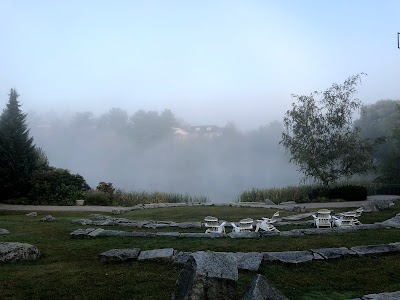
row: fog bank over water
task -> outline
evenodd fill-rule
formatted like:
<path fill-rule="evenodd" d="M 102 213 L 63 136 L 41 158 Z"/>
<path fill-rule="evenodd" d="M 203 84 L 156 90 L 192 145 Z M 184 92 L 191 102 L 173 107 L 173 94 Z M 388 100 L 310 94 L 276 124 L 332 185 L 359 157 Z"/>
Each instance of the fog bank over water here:
<path fill-rule="evenodd" d="M 100 181 L 112 182 L 116 188 L 128 191 L 157 191 L 206 196 L 213 202 L 234 202 L 242 191 L 252 188 L 279 187 L 298 184 L 299 174 L 294 166 L 288 163 L 289 158 L 282 147 L 278 144 L 281 137 L 282 125 L 276 121 L 244 133 L 233 124 L 228 124 L 221 128 L 214 128 L 218 134 L 212 138 L 202 135 L 182 138 L 170 128 L 184 127 L 187 122 L 177 121 L 172 113 L 167 110 L 159 113 L 139 111 L 129 116 L 126 111 L 114 108 L 107 113 L 97 116 L 88 112 L 72 114 L 72 118 L 54 112 L 50 115 L 31 111 L 28 115 L 34 142 L 46 152 L 51 165 L 68 169 L 72 172 L 82 174 L 91 187 L 95 188 Z"/>

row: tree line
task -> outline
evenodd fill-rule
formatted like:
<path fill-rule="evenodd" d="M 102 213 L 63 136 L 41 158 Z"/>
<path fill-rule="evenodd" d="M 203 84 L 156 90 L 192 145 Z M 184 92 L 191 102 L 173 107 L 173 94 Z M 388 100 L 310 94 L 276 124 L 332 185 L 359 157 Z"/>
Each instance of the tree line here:
<path fill-rule="evenodd" d="M 29 118 L 30 132 L 27 123 L 27 115 L 21 111 L 17 91 L 11 89 L 7 105 L 0 117 L 0 187 L 3 200 L 24 197 L 37 197 L 48 189 L 48 178 L 71 176 L 69 182 L 79 181 L 73 192 L 77 194 L 101 181 L 114 182 L 115 186 L 127 190 L 141 190 L 204 194 L 217 201 L 233 201 L 241 191 L 254 187 L 279 187 L 297 184 L 301 173 L 319 183 L 327 185 L 363 173 L 374 174 L 376 180 L 389 183 L 400 183 L 398 159 L 400 155 L 399 100 L 382 100 L 366 107 L 354 96 L 360 80 L 360 74 L 349 78 L 342 84 L 333 84 L 329 89 L 306 96 L 293 95 L 296 101 L 284 117 L 283 122 L 276 121 L 244 133 L 231 123 L 222 128 L 222 135 L 216 139 L 200 138 L 184 141 L 175 139 L 172 127 L 185 127 L 187 122 L 177 119 L 169 109 L 160 112 L 140 110 L 131 115 L 119 108 L 114 108 L 98 117 L 91 112 L 76 112 L 71 119 L 32 114 Z M 362 115 L 353 121 L 354 112 L 360 110 Z M 59 195 L 67 189 L 64 182 Z M 67 168 L 80 174 L 71 174 Z M 35 146 L 32 135 L 39 146 Z"/>

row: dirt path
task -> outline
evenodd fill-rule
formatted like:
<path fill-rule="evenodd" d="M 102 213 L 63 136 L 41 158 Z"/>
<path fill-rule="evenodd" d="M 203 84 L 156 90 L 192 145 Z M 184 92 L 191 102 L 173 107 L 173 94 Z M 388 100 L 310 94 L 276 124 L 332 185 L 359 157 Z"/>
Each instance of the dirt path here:
<path fill-rule="evenodd" d="M 95 206 L 50 206 L 28 205 L 20 205 L 0 204 L 0 210 L 32 211 L 83 211 L 104 212 L 108 212 L 110 213 L 114 210 L 128 210 L 126 211 L 132 210 L 128 207 Z M 396 201 L 400 200 L 400 196 L 392 195 L 378 195 L 374 196 L 370 196 L 364 201 L 340 202 L 318 203 L 287 204 L 283 205 L 265 205 L 264 207 L 268 208 L 281 209 L 288 209 L 293 208 L 294 205 L 299 205 L 304 206 L 307 208 L 326 208 L 359 207 L 364 206 L 369 204 L 375 201 Z M 228 203 L 225 205 L 230 205 L 233 203 Z M 249 205 L 250 207 L 253 205 Z"/>

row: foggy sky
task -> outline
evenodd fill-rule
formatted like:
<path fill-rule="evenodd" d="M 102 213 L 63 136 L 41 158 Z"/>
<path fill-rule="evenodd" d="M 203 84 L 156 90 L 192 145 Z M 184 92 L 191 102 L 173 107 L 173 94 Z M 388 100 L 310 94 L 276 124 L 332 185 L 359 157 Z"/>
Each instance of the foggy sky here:
<path fill-rule="evenodd" d="M 331 1 L 173 1 L 96 1 L 55 1 L 1 0 L 0 5 L 0 104 L 4 108 L 9 90 L 14 86 L 21 95 L 22 109 L 40 111 L 91 111 L 102 113 L 115 106 L 133 112 L 139 109 L 160 111 L 165 108 L 171 109 L 178 118 L 183 118 L 193 124 L 213 124 L 221 126 L 232 120 L 241 128 L 252 129 L 275 120 L 280 120 L 293 101 L 289 94 L 306 94 L 329 87 L 334 82 L 343 82 L 348 76 L 362 72 L 368 73 L 359 89 L 359 97 L 367 104 L 384 98 L 399 99 L 400 51 L 397 47 L 396 35 L 399 30 L 400 1 L 347 0 Z"/>

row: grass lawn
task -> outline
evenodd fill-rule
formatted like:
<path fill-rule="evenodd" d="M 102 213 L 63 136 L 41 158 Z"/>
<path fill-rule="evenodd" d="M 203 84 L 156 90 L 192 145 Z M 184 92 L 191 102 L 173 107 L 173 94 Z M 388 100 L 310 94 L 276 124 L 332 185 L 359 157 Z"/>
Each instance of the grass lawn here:
<path fill-rule="evenodd" d="M 92 212 L 38 212 L 38 217 L 34 218 L 25 217 L 25 212 L 0 211 L 0 228 L 8 229 L 11 233 L 6 236 L 0 237 L 0 241 L 17 242 L 25 242 L 37 246 L 43 254 L 42 258 L 33 262 L 23 262 L 0 264 L 0 299 L 170 299 L 181 267 L 170 263 L 152 262 L 135 262 L 101 265 L 97 259 L 99 253 L 114 248 L 139 248 L 143 250 L 171 247 L 180 251 L 212 250 L 217 251 L 274 251 L 303 250 L 326 247 L 347 247 L 400 241 L 400 229 L 386 229 L 366 230 L 344 234 L 337 234 L 318 236 L 284 237 L 279 236 L 256 239 L 229 239 L 154 237 L 109 237 L 78 240 L 70 239 L 69 234 L 74 230 L 85 226 L 71 223 L 72 219 L 85 218 Z M 259 272 L 265 275 L 291 299 L 346 299 L 370 293 L 387 292 L 400 290 L 400 253 L 383 256 L 345 259 L 327 262 L 323 261 L 296 266 L 264 262 Z M 248 217 L 255 219 L 262 217 L 270 217 L 276 211 L 267 209 L 237 207 L 201 206 L 152 209 L 130 212 L 120 216 L 136 220 L 203 221 L 208 214 L 229 221 L 238 221 L 243 218 Z M 400 206 L 397 204 L 389 210 L 371 214 L 365 214 L 359 219 L 364 223 L 371 223 L 385 220 L 400 212 Z M 248 271 L 240 271 L 238 286 L 238 299 L 255 274 Z M 58 219 L 53 223 L 44 223 L 37 220 L 48 214 L 52 215 Z M 111 229 L 137 231 L 135 228 L 115 226 Z M 290 213 L 281 211 L 281 217 Z M 174 231 L 189 232 L 175 228 Z"/>

